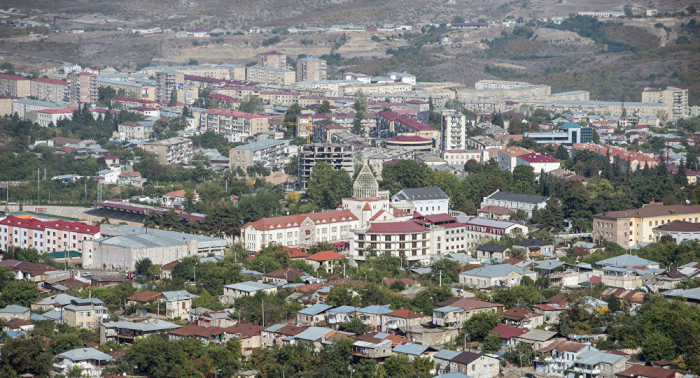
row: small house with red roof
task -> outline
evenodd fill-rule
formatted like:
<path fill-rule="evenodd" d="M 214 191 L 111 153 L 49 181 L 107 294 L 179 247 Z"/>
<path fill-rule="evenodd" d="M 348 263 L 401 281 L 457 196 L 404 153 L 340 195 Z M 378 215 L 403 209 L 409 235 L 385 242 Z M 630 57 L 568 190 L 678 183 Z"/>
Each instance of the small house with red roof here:
<path fill-rule="evenodd" d="M 380 330 L 383 332 L 396 332 L 399 328 L 405 330 L 431 322 L 432 318 L 431 316 L 422 314 L 408 309 L 401 309 L 380 315 Z"/>
<path fill-rule="evenodd" d="M 307 263 L 311 265 L 316 270 L 322 269 L 329 273 L 332 273 L 334 268 L 339 265 L 340 260 L 346 257 L 334 251 L 328 251 L 322 251 L 312 255 L 310 255 L 305 259 Z"/>
<path fill-rule="evenodd" d="M 520 328 L 503 324 L 499 324 L 490 331 L 489 330 L 489 334 L 497 334 L 502 342 L 502 348 L 508 348 L 515 347 L 517 343 L 517 338 L 518 338 L 530 330 L 525 328 Z"/>
<path fill-rule="evenodd" d="M 553 171 L 561 167 L 560 161 L 551 156 L 546 155 L 532 152 L 534 153 L 531 153 L 517 156 L 516 165 L 522 165 L 532 167 L 535 174 L 539 174 L 540 172 L 544 171 L 545 173 Z"/>
<path fill-rule="evenodd" d="M 544 316 L 541 314 L 524 307 L 515 307 L 501 313 L 505 324 L 523 328 L 532 329 L 536 328 L 544 323 Z"/>

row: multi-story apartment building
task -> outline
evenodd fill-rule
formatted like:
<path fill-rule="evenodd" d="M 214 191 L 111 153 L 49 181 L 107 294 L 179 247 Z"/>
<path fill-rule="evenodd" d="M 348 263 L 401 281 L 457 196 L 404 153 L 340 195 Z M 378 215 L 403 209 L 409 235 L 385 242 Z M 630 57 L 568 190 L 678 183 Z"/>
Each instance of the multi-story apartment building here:
<path fill-rule="evenodd" d="M 350 238 L 351 230 L 358 227 L 358 218 L 347 210 L 336 210 L 269 218 L 265 218 L 255 222 L 248 223 L 241 228 L 241 238 L 248 252 L 257 252 L 264 246 L 273 242 L 279 245 L 290 247 L 308 247 L 321 242 L 347 242 Z"/>
<path fill-rule="evenodd" d="M 283 69 L 287 68 L 286 54 L 281 53 L 277 51 L 271 51 L 258 54 L 257 57 L 258 66 Z"/>
<path fill-rule="evenodd" d="M 0 221 L 0 249 L 5 250 L 13 246 L 23 248 L 33 248 L 42 253 L 69 250 L 74 250 L 83 253 L 83 241 L 95 239 L 101 237 L 99 226 L 92 226 L 79 222 L 69 222 L 60 220 L 52 221 L 43 221 L 32 218 L 20 218 L 11 215 Z"/>
<path fill-rule="evenodd" d="M 40 100 L 51 101 L 64 101 L 66 97 L 68 85 L 67 81 L 45 78 L 38 78 L 30 81 L 30 95 Z"/>
<path fill-rule="evenodd" d="M 156 154 L 160 163 L 163 164 L 185 164 L 189 163 L 193 155 L 192 148 L 192 140 L 180 137 L 175 137 L 169 139 L 143 144 L 142 143 L 141 148 L 149 152 Z"/>
<path fill-rule="evenodd" d="M 689 114 L 688 99 L 688 89 L 684 89 L 670 86 L 665 89 L 649 88 L 645 88 L 642 94 L 642 102 L 657 103 L 663 103 L 667 107 L 666 111 L 667 120 L 675 120 L 683 118 Z"/>
<path fill-rule="evenodd" d="M 314 165 L 319 162 L 325 162 L 331 165 L 334 170 L 338 170 L 342 169 L 348 172 L 351 177 L 354 175 L 354 154 L 352 146 L 329 143 L 321 144 L 321 142 L 299 146 L 298 169 L 298 185 L 300 189 L 305 190 L 308 188 L 308 182 Z"/>
<path fill-rule="evenodd" d="M 25 97 L 30 95 L 31 91 L 30 80 L 26 78 L 20 76 L 4 74 L 0 74 L 0 95 L 3 95 L 15 97 Z"/>
<path fill-rule="evenodd" d="M 312 57 L 309 57 L 297 60 L 296 75 L 296 81 L 319 81 L 327 79 L 327 64 L 325 60 Z"/>
<path fill-rule="evenodd" d="M 211 130 L 218 134 L 229 134 L 235 137 L 251 136 L 268 131 L 269 124 L 266 116 L 256 114 L 218 109 L 210 109 L 200 113 L 200 119 L 199 126 L 201 131 L 204 132 Z"/>
<path fill-rule="evenodd" d="M 494 239 L 499 240 L 503 235 L 521 232 L 525 236 L 528 232 L 528 227 L 519 223 L 509 221 L 486 218 L 474 217 L 470 217 L 465 223 L 465 230 L 464 234 L 465 242 L 465 248 L 474 248 L 483 244 L 489 239 Z"/>
<path fill-rule="evenodd" d="M 421 137 L 431 139 L 437 142 L 440 138 L 440 131 L 414 118 L 406 116 L 402 116 L 394 112 L 386 111 L 377 114 L 377 136 L 381 138 L 390 138 L 402 134 L 415 134 Z"/>
<path fill-rule="evenodd" d="M 140 71 L 150 76 L 155 76 L 156 72 L 167 71 L 177 71 L 186 75 L 190 75 L 209 78 L 213 78 L 223 80 L 245 80 L 245 67 L 231 64 L 221 64 L 219 65 L 198 65 L 176 66 L 152 66 L 144 68 Z"/>
<path fill-rule="evenodd" d="M 131 81 L 125 80 L 115 80 L 103 78 L 106 75 L 101 75 L 97 77 L 98 87 L 109 87 L 113 89 L 117 92 L 123 91 L 125 95 L 130 98 L 141 98 L 147 100 L 156 101 L 156 93 L 155 80 L 145 79 Z"/>
<path fill-rule="evenodd" d="M 499 166 L 499 169 L 512 172 L 517 165 L 517 160 L 518 156 L 534 153 L 534 150 L 521 148 L 513 146 L 498 151 L 497 157 Z"/>
<path fill-rule="evenodd" d="M 173 91 L 175 90 L 177 94 L 177 101 L 186 104 L 191 104 L 198 98 L 198 89 L 196 86 L 186 85 L 185 80 L 184 73 L 172 70 L 156 72 L 155 77 L 155 100 L 159 102 L 169 102 Z"/>
<path fill-rule="evenodd" d="M 246 80 L 253 81 L 265 84 L 285 85 L 289 85 L 295 82 L 296 74 L 294 71 L 284 68 L 280 68 L 257 66 L 247 67 L 246 74 Z"/>
<path fill-rule="evenodd" d="M 68 75 L 67 90 L 67 98 L 70 103 L 93 103 L 97 102 L 98 98 L 97 75 L 86 72 L 73 72 Z"/>
<path fill-rule="evenodd" d="M 593 227 L 592 236 L 594 240 L 603 239 L 616 243 L 625 248 L 630 247 L 640 242 L 647 242 L 652 243 L 656 241 L 654 234 L 654 228 L 677 220 L 694 223 L 700 223 L 700 205 L 673 205 L 649 204 L 637 209 L 605 212 L 593 215 Z"/>
<path fill-rule="evenodd" d="M 506 208 L 512 211 L 524 210 L 530 217 L 534 208 L 542 209 L 546 207 L 546 203 L 549 197 L 516 193 L 503 192 L 499 190 L 497 190 L 488 196 L 483 198 L 481 205 L 482 209 L 488 206 L 494 206 Z"/>
<path fill-rule="evenodd" d="M 350 240 L 350 255 L 356 261 L 363 261 L 375 254 L 390 254 L 394 256 L 404 256 L 409 265 L 427 264 L 435 257 L 439 255 L 444 245 L 445 230 L 442 226 L 426 227 L 416 222 L 410 221 L 372 223 L 367 227 L 352 230 L 352 236 Z"/>
<path fill-rule="evenodd" d="M 235 169 L 239 167 L 244 170 L 258 162 L 271 169 L 280 170 L 286 162 L 285 145 L 283 141 L 271 139 L 264 139 L 259 141 L 243 145 L 237 146 L 230 150 L 230 168 Z"/>
<path fill-rule="evenodd" d="M 265 101 L 271 104 L 278 105 L 289 106 L 297 102 L 301 94 L 297 92 L 268 91 L 260 91 L 259 97 Z"/>
<path fill-rule="evenodd" d="M 127 121 L 118 125 L 119 140 L 123 141 L 133 139 L 150 139 L 153 133 L 154 123 L 142 121 L 140 122 Z"/>
<path fill-rule="evenodd" d="M 494 80 L 480 80 L 475 83 L 475 89 L 512 89 L 514 88 L 531 86 L 532 84 L 525 82 L 506 81 Z"/>
<path fill-rule="evenodd" d="M 474 160 L 479 163 L 483 164 L 484 163 L 491 158 L 489 151 L 485 150 L 471 150 L 462 149 L 458 150 L 446 150 L 442 151 L 441 156 L 449 165 L 458 166 L 462 166 L 470 160 Z"/>
<path fill-rule="evenodd" d="M 211 93 L 226 95 L 240 100 L 244 99 L 249 96 L 259 96 L 261 91 L 258 87 L 247 86 L 231 85 L 226 85 L 216 89 Z"/>
<path fill-rule="evenodd" d="M 461 113 L 449 110 L 441 112 L 441 138 L 440 149 L 441 151 L 452 150 L 462 150 L 466 149 L 467 129 L 466 116 Z"/>
<path fill-rule="evenodd" d="M 546 99 L 551 93 L 551 87 L 548 85 L 530 85 L 528 86 L 521 86 L 509 88 L 472 89 L 469 89 L 458 92 L 458 99 L 463 102 L 488 99 L 492 100 L 497 99 Z"/>
<path fill-rule="evenodd" d="M 467 138 L 466 143 L 466 148 L 476 150 L 486 150 L 494 148 L 499 148 L 499 149 L 503 146 L 502 142 L 487 136 L 474 136 L 476 137 Z"/>

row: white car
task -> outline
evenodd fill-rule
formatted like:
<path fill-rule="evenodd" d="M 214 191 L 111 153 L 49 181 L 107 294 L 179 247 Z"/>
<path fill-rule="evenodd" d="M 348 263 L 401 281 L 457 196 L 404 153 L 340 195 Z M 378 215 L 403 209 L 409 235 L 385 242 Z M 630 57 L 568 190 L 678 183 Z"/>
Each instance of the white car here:
<path fill-rule="evenodd" d="M 81 275 L 84 277 L 89 277 L 93 274 L 90 272 L 85 272 Z"/>

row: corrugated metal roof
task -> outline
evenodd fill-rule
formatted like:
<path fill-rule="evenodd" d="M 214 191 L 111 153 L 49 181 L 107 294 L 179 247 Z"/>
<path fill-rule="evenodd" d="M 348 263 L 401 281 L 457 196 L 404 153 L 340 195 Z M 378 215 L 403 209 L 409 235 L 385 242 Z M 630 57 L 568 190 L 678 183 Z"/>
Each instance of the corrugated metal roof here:
<path fill-rule="evenodd" d="M 405 344 L 400 344 L 393 348 L 393 352 L 408 354 L 416 356 L 419 356 L 430 348 L 429 346 L 410 343 Z"/>

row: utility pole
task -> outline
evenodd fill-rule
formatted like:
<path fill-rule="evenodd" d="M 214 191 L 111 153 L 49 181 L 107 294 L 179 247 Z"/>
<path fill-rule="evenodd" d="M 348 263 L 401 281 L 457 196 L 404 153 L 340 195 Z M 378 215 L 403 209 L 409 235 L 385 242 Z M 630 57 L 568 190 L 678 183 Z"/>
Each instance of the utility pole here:
<path fill-rule="evenodd" d="M 41 169 L 37 168 L 37 197 L 38 195 L 37 205 L 40 205 L 40 170 Z"/>
<path fill-rule="evenodd" d="M 264 304 L 264 300 L 261 300 L 262 310 L 262 326 L 265 327 L 265 319 Z"/>
<path fill-rule="evenodd" d="M 439 285 L 441 288 L 441 281 L 442 281 L 441 279 L 442 275 L 442 271 L 440 269 L 439 274 Z"/>

